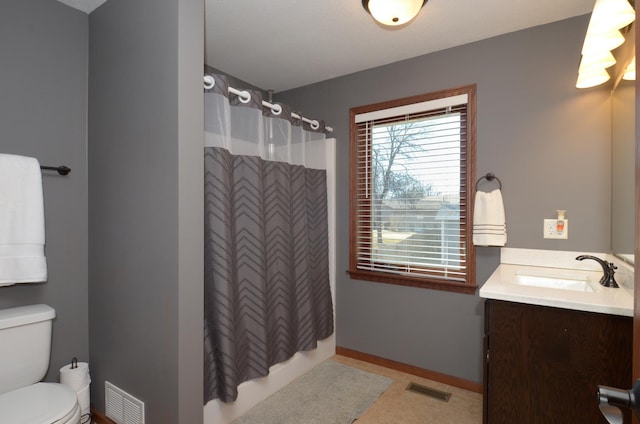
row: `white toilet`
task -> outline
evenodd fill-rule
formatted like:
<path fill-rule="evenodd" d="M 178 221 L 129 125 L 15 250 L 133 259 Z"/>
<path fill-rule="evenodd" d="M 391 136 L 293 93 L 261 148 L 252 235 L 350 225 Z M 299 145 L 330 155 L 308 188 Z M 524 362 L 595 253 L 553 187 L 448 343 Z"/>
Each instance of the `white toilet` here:
<path fill-rule="evenodd" d="M 62 384 L 40 382 L 49 367 L 52 321 L 55 316 L 55 310 L 49 306 L 40 304 L 0 310 L 0 423 L 23 424 L 80 424 L 80 409 L 76 393 L 70 388 Z"/>

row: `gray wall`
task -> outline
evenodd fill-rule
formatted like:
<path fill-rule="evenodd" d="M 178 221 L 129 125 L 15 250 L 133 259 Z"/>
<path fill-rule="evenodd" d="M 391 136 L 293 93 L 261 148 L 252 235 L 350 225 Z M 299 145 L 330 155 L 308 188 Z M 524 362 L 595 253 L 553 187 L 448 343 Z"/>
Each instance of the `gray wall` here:
<path fill-rule="evenodd" d="M 47 171 L 43 174 L 49 282 L 0 288 L 0 308 L 44 302 L 55 308 L 51 364 L 47 380 L 58 381 L 58 370 L 75 356 L 91 365 L 93 403 L 104 412 L 104 383 L 107 379 L 145 402 L 148 423 L 202 423 L 202 210 L 203 101 L 202 96 L 203 38 L 202 0 L 151 0 L 141 1 L 111 0 L 89 15 L 52 0 L 5 0 L 0 7 L 0 53 L 2 57 L 0 92 L 0 152 L 33 156 L 48 165 L 65 164 L 73 169 L 67 178 Z"/>
<path fill-rule="evenodd" d="M 47 380 L 57 380 L 61 366 L 69 363 L 74 355 L 81 361 L 89 361 L 89 343 L 87 267 L 87 112 L 88 15 L 55 1 L 47 0 L 3 0 L 0 6 L 0 55 L 2 62 L 0 69 L 0 152 L 36 157 L 41 164 L 55 166 L 63 164 L 73 169 L 66 178 L 48 170 L 43 173 L 46 231 L 46 251 L 49 278 L 47 283 L 20 285 L 0 288 L 0 308 L 39 303 L 45 303 L 56 309 L 57 315 L 53 325 L 52 355 Z"/>
<path fill-rule="evenodd" d="M 477 295 L 467 295 L 352 280 L 342 271 L 348 269 L 349 199 L 349 108 L 473 83 L 477 83 L 477 176 L 492 171 L 501 179 L 507 217 L 508 247 L 607 252 L 610 246 L 610 104 L 608 90 L 599 89 L 582 91 L 575 89 L 580 50 L 588 22 L 588 15 L 509 34 L 303 87 L 276 95 L 276 100 L 288 103 L 334 127 L 334 135 L 338 140 L 337 257 L 337 345 L 477 382 L 482 382 L 482 353 L 483 303 Z M 566 209 L 569 223 L 569 240 L 542 240 L 543 218 L 554 218 L 556 209 Z M 477 281 L 481 286 L 499 263 L 499 248 L 477 248 Z"/>
<path fill-rule="evenodd" d="M 202 196 L 202 150 L 203 142 L 202 107 L 203 31 L 201 14 L 204 6 L 200 0 L 110 0 L 90 15 L 89 130 L 89 217 L 90 229 L 89 286 L 92 399 L 98 408 L 104 411 L 104 381 L 107 380 L 145 402 L 147 423 L 202 422 L 202 416 Z"/>

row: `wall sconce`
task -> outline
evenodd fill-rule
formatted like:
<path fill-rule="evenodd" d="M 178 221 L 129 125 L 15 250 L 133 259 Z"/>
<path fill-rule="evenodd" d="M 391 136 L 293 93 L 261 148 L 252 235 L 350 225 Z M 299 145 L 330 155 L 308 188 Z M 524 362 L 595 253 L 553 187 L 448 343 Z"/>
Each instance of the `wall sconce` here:
<path fill-rule="evenodd" d="M 602 84 L 609 80 L 610 76 L 606 69 L 614 65 L 616 60 L 610 52 L 625 42 L 625 38 L 619 30 L 632 23 L 635 19 L 635 11 L 628 0 L 596 0 L 585 38 L 576 86 L 578 88 L 587 88 Z"/>
<path fill-rule="evenodd" d="M 410 21 L 415 18 L 427 0 L 362 0 L 362 4 L 365 10 L 379 23 L 386 26 L 400 26 Z"/>
<path fill-rule="evenodd" d="M 603 84 L 609 80 L 610 76 L 606 69 L 597 69 L 590 72 L 583 72 L 578 74 L 578 78 L 576 84 L 576 88 L 587 88 L 592 87 Z"/>
<path fill-rule="evenodd" d="M 636 78 L 636 64 L 635 53 L 631 61 L 627 67 L 624 73 L 622 78 L 625 80 L 635 80 Z"/>

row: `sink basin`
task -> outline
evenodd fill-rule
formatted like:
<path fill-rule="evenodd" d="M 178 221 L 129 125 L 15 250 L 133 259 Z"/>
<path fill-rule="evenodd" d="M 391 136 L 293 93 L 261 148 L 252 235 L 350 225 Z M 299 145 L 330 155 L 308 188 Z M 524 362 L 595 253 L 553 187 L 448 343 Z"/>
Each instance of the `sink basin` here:
<path fill-rule="evenodd" d="M 516 270 L 516 284 L 536 287 L 585 292 L 592 292 L 594 291 L 588 281 L 587 276 L 576 273 L 561 272 L 549 270 L 542 271 L 524 270 Z"/>

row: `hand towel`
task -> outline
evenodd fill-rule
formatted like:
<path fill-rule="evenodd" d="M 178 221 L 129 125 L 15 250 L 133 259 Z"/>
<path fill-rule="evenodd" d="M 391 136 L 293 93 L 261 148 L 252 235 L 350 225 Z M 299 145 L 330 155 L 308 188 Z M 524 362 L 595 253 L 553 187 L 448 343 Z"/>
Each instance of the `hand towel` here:
<path fill-rule="evenodd" d="M 497 189 L 490 192 L 477 191 L 475 196 L 474 211 L 473 234 L 473 241 L 474 245 L 483 246 L 505 246 L 507 239 L 505 214 L 503 200 L 501 190 Z"/>
<path fill-rule="evenodd" d="M 45 235 L 45 227 L 41 170 L 37 159 L 18 155 L 0 154 L 0 286 L 29 282 L 41 282 L 47 280 L 47 265 L 44 253 Z"/>

